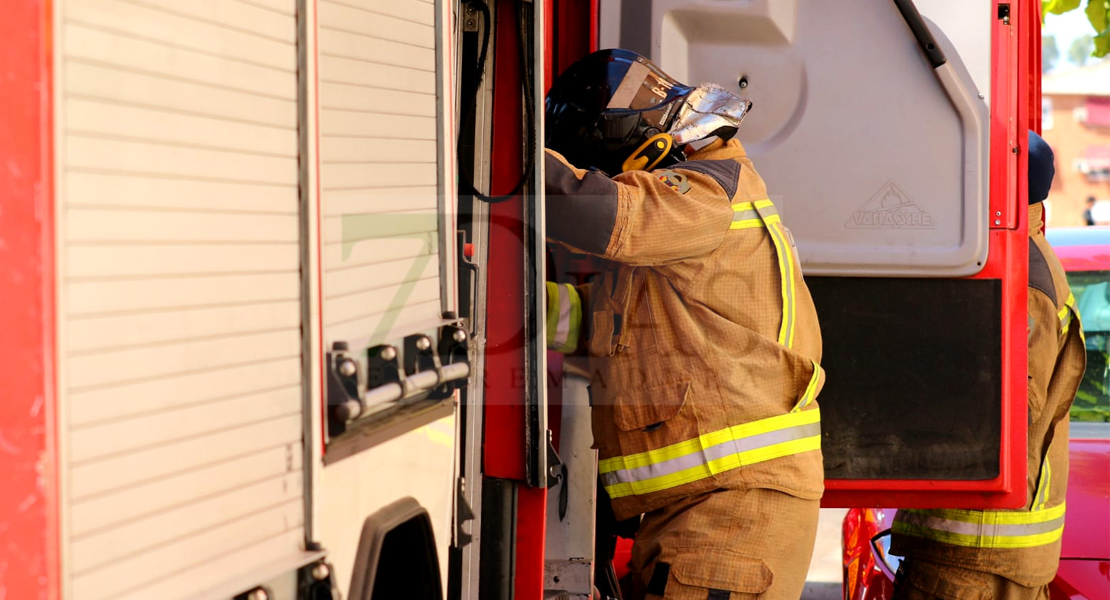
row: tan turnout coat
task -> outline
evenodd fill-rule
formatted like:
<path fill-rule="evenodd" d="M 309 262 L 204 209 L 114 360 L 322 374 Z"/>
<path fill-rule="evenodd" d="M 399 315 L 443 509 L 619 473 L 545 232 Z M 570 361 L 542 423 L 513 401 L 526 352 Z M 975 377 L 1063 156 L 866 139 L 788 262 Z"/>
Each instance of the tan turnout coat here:
<path fill-rule="evenodd" d="M 609 260 L 599 278 L 582 289 L 592 375 L 593 431 L 603 479 L 619 519 L 654 510 L 680 498 L 716 489 L 763 488 L 777 490 L 805 499 L 818 499 L 824 491 L 817 395 L 823 383 L 820 329 L 789 231 L 780 222 L 763 183 L 738 141 L 716 142 L 694 154 L 690 160 L 663 170 L 626 172 L 613 177 L 576 168 L 552 150 L 546 159 L 547 236 L 572 248 Z"/>
<path fill-rule="evenodd" d="M 1069 411 L 1084 373 L 1086 360 L 1082 329 L 1064 270 L 1042 232 L 1043 205 L 1038 203 L 1029 207 L 1028 374 L 1028 423 L 1026 506 L 1013 511 L 907 511 L 897 516 L 891 550 L 894 554 L 920 558 L 934 563 L 999 575 L 1026 587 L 1046 586 L 1054 577 L 1058 567 L 1061 545 L 1059 530 L 1063 525 L 1068 468 Z M 928 517 L 944 517 L 946 512 L 967 515 L 981 515 L 977 520 L 985 525 L 962 530 L 967 534 L 984 536 L 979 547 L 937 542 L 925 536 L 900 533 L 899 521 L 913 528 L 928 524 Z M 1016 527 L 1002 528 L 988 525 L 1000 514 L 1011 521 L 1035 511 L 1054 518 L 1044 519 L 1031 515 L 1038 522 L 1029 531 L 1034 535 L 1046 535 L 1052 542 L 1026 547 L 1003 547 L 1008 543 L 1000 537 L 992 539 L 989 535 L 1019 532 Z"/>

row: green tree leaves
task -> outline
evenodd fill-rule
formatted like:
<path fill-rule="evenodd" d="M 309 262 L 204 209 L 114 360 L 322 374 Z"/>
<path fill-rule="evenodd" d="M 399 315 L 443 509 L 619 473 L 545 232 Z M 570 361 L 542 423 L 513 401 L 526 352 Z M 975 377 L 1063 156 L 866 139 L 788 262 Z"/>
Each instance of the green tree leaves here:
<path fill-rule="evenodd" d="M 1092 39 L 1093 45 L 1090 55 L 1096 57 L 1104 57 L 1110 54 L 1110 0 L 1086 0 L 1085 13 L 1095 33 Z M 1084 0 L 1042 0 L 1042 24 L 1045 15 L 1050 13 L 1059 15 L 1078 8 Z"/>
<path fill-rule="evenodd" d="M 1110 8 L 1110 0 L 1089 0 L 1085 12 L 1089 21 L 1097 34 L 1093 39 L 1094 45 L 1092 56 L 1103 57 L 1110 53 Z"/>
<path fill-rule="evenodd" d="M 1059 15 L 1079 7 L 1081 0 L 1042 0 L 1042 20 L 1046 14 L 1050 13 Z"/>

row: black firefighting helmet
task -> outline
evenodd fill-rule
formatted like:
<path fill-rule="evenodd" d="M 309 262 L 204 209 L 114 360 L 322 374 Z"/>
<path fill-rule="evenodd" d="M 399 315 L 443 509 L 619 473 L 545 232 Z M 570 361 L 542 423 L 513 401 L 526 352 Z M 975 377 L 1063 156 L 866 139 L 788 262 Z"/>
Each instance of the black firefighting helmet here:
<path fill-rule="evenodd" d="M 574 165 L 583 168 L 597 168 L 609 174 L 630 170 L 657 168 L 683 160 L 682 147 L 675 144 L 668 133 L 686 97 L 696 89 L 677 82 L 644 57 L 628 50 L 610 49 L 595 52 L 577 61 L 556 79 L 546 98 L 546 146 L 562 154 Z"/>
<path fill-rule="evenodd" d="M 1028 134 L 1028 198 L 1029 204 L 1039 203 L 1047 199 L 1055 175 L 1054 154 L 1052 149 L 1041 136 L 1030 130 Z"/>

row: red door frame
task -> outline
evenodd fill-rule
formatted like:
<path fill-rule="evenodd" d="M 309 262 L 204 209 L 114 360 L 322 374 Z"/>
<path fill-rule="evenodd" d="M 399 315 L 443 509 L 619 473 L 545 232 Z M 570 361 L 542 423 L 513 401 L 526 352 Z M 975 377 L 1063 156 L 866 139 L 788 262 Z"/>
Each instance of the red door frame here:
<path fill-rule="evenodd" d="M 487 329 L 485 395 L 485 428 L 483 466 L 486 476 L 517 480 L 525 480 L 524 384 L 521 378 L 525 364 L 524 323 L 523 204 L 519 197 L 489 205 L 490 219 L 487 267 Z M 521 72 L 517 50 L 516 0 L 499 0 L 496 4 L 496 25 L 494 33 L 493 114 L 497 115 L 492 126 L 491 165 L 491 195 L 507 193 L 523 172 L 523 139 L 520 85 Z"/>
<path fill-rule="evenodd" d="M 541 600 L 544 587 L 544 560 L 547 489 L 525 484 L 525 371 L 524 224 L 524 204 L 520 197 L 490 205 L 490 226 L 487 254 L 487 334 L 484 400 L 483 471 L 485 477 L 509 479 L 517 482 L 514 526 L 513 597 L 519 600 Z M 517 0 L 498 0 L 492 7 L 496 16 L 493 37 L 493 114 L 490 185 L 491 195 L 507 194 L 523 172 L 524 137 L 520 85 L 522 72 L 518 50 Z"/>
<path fill-rule="evenodd" d="M 514 599 L 539 600 L 543 597 L 547 489 L 529 487 L 525 481 L 525 390 L 520 375 L 525 372 L 524 325 L 523 203 L 517 198 L 490 206 L 490 228 L 487 269 L 487 331 L 483 460 L 484 476 L 516 480 L 516 497 L 513 577 Z M 523 168 L 523 139 L 517 28 L 503 24 L 515 24 L 517 0 L 498 0 L 495 6 L 494 56 L 493 125 L 491 155 L 491 194 L 504 194 L 517 181 Z M 541 53 L 545 93 L 555 74 L 576 58 L 596 46 L 596 33 L 592 33 L 585 44 L 575 41 L 578 34 L 596 29 L 596 0 L 547 0 L 535 6 L 545 17 L 546 44 Z M 549 426 L 557 432 L 559 416 L 559 390 L 550 388 Z M 549 362 L 549 380 L 561 380 L 561 360 Z M 583 27 L 570 27 L 571 18 Z M 561 31 L 567 42 L 557 42 Z"/>
<path fill-rule="evenodd" d="M 0 471 L 6 480 L 0 491 L 0 577 L 9 598 L 53 600 L 59 597 L 59 498 L 56 436 L 57 410 L 56 386 L 53 150 L 52 7 L 51 2 L 14 2 L 7 6 L 0 27 L 4 47 L 0 59 L 0 143 L 0 304 L 0 377 L 4 392 L 0 401 Z"/>

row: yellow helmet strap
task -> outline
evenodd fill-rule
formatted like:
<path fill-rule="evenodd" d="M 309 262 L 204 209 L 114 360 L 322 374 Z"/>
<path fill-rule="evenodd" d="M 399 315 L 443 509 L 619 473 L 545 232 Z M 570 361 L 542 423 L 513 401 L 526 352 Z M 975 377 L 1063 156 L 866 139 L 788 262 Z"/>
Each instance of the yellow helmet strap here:
<path fill-rule="evenodd" d="M 622 172 L 641 170 L 649 171 L 659 164 L 662 160 L 671 150 L 673 146 L 673 137 L 668 133 L 659 133 L 649 138 L 633 152 L 629 156 L 622 165 Z"/>

